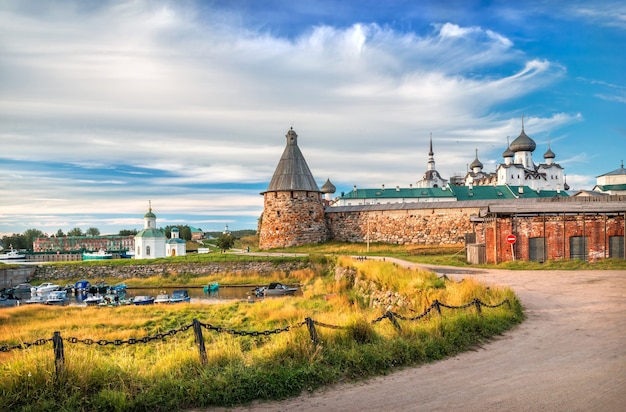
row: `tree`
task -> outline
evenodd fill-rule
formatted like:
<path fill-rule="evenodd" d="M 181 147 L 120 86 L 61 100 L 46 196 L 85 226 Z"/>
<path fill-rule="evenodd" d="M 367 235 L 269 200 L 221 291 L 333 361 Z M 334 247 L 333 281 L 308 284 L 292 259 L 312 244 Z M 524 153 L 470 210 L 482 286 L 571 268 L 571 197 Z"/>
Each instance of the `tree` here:
<path fill-rule="evenodd" d="M 57 234 L 56 232 L 56 237 L 65 237 L 65 235 L 62 229 L 58 229 Z"/>
<path fill-rule="evenodd" d="M 235 238 L 232 235 L 228 234 L 223 234 L 218 238 L 216 243 L 218 247 L 222 252 L 222 253 L 229 249 L 233 247 L 235 242 Z"/>
<path fill-rule="evenodd" d="M 191 240 L 191 230 L 189 226 L 187 225 L 169 225 L 165 227 L 164 231 L 165 233 L 167 238 L 171 238 L 171 232 L 172 228 L 176 227 L 179 231 L 179 238 L 186 240 Z"/>
<path fill-rule="evenodd" d="M 135 235 L 139 232 L 135 229 L 130 229 L 132 230 L 120 230 L 119 233 L 120 236 L 130 236 Z"/>
<path fill-rule="evenodd" d="M 13 233 L 11 236 L 3 236 L 2 241 L 5 249 L 9 249 L 11 247 L 18 250 L 21 249 L 27 249 L 27 244 L 23 235 Z"/>
<path fill-rule="evenodd" d="M 100 234 L 100 233 L 99 229 L 95 228 L 96 227 L 92 227 L 88 229 L 85 234 L 89 236 L 99 236 Z"/>
<path fill-rule="evenodd" d="M 26 249 L 32 249 L 34 240 L 39 237 L 48 237 L 45 233 L 40 230 L 36 229 L 32 228 L 34 229 L 29 229 L 27 230 L 23 233 L 24 239 L 26 245 L 25 246 Z"/>
<path fill-rule="evenodd" d="M 74 237 L 79 236 L 83 236 L 83 233 L 81 229 L 77 227 L 72 229 L 66 234 L 69 236 Z"/>

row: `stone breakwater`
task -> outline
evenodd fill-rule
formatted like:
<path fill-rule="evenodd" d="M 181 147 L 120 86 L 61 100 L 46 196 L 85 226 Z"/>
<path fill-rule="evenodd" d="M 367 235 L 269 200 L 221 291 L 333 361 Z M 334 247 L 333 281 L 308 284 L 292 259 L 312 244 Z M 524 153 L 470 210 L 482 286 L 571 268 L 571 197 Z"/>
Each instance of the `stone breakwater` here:
<path fill-rule="evenodd" d="M 154 276 L 173 276 L 182 275 L 201 276 L 219 274 L 238 274 L 247 273 L 270 274 L 274 272 L 285 272 L 302 269 L 308 266 L 307 262 L 280 262 L 258 261 L 250 261 L 246 262 L 219 262 L 197 263 L 145 264 L 112 266 L 112 265 L 95 266 L 65 265 L 61 266 L 53 265 L 42 265 L 37 267 L 33 275 L 33 280 L 59 280 L 80 278 L 91 279 L 114 278 L 124 279 L 137 278 L 144 278 Z"/>
<path fill-rule="evenodd" d="M 335 267 L 335 282 L 344 282 L 356 291 L 370 307 L 391 308 L 410 307 L 410 301 L 407 297 L 397 292 L 379 289 L 378 285 L 374 281 L 369 281 L 360 277 L 356 268 L 352 267 L 339 267 Z"/>

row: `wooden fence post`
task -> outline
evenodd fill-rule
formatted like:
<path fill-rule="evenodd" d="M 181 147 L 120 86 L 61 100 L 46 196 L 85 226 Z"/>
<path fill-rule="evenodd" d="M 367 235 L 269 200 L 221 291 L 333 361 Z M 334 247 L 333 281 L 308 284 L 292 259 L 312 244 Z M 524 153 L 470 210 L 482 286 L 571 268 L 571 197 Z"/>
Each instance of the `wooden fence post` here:
<path fill-rule="evenodd" d="M 305 318 L 305 319 L 310 335 L 311 340 L 316 346 L 318 343 L 318 339 L 313 319 L 309 317 Z"/>
<path fill-rule="evenodd" d="M 481 315 L 482 315 L 481 304 L 480 300 L 477 298 L 475 298 L 474 301 L 475 306 L 478 314 Z"/>
<path fill-rule="evenodd" d="M 440 336 L 444 337 L 444 331 L 442 318 L 441 305 L 439 301 L 435 299 L 432 305 L 436 310 L 438 315 L 438 323 Z"/>
<path fill-rule="evenodd" d="M 55 370 L 57 379 L 60 377 L 64 370 L 64 350 L 63 341 L 59 331 L 55 331 L 52 338 L 55 357 Z"/>
<path fill-rule="evenodd" d="M 200 358 L 202 365 L 206 365 L 208 362 L 202 331 L 202 325 L 198 320 L 194 318 L 193 321 L 193 326 L 195 337 L 196 342 L 199 348 Z"/>
<path fill-rule="evenodd" d="M 393 325 L 397 331 L 401 331 L 401 328 L 394 315 L 393 312 L 389 311 L 387 311 L 386 316 L 390 321 Z"/>

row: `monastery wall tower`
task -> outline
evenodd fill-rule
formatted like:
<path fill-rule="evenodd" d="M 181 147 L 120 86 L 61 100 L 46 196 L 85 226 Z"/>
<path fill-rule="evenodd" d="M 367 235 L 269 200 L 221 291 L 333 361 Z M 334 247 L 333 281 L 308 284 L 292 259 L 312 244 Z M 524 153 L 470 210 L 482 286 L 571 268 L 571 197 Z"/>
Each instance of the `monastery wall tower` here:
<path fill-rule="evenodd" d="M 259 248 L 264 249 L 298 246 L 306 244 L 319 243 L 327 240 L 328 234 L 325 222 L 324 207 L 322 200 L 322 193 L 317 185 L 297 144 L 297 133 L 291 128 L 286 135 L 286 146 L 267 190 L 261 193 L 264 197 L 264 210 L 258 227 L 259 239 Z"/>

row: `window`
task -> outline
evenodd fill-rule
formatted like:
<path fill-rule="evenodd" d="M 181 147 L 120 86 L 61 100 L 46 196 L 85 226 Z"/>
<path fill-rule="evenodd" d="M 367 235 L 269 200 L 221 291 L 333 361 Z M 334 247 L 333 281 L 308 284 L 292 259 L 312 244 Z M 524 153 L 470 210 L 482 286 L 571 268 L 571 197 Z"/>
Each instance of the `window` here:
<path fill-rule="evenodd" d="M 146 256 L 150 256 L 150 246 L 146 246 Z"/>

